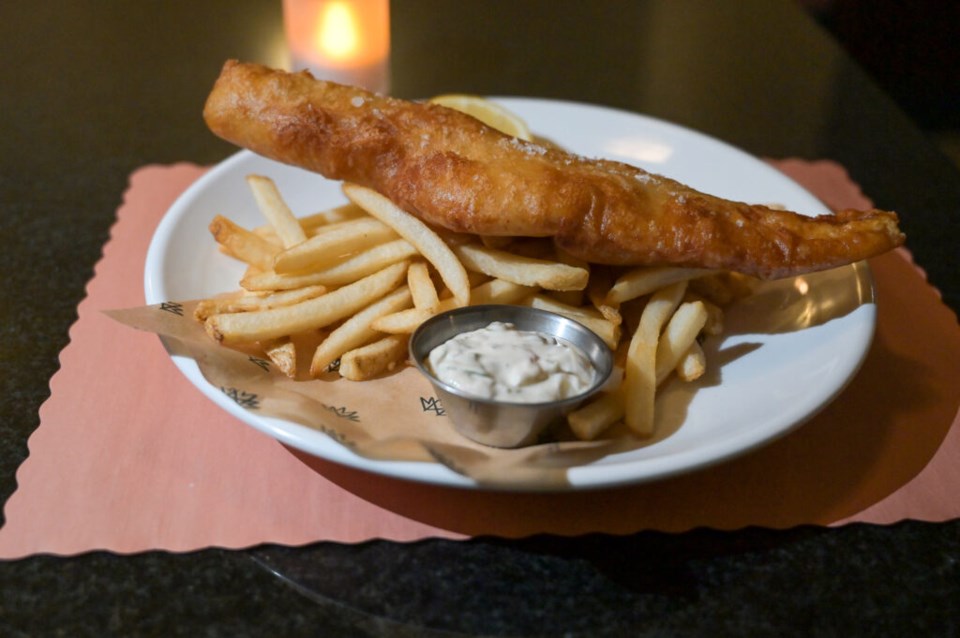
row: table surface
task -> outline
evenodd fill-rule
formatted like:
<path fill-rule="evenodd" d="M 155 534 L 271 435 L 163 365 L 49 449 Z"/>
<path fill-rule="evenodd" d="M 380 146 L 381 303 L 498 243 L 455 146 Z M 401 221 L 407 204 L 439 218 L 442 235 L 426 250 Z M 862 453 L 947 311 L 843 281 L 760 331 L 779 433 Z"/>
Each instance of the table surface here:
<path fill-rule="evenodd" d="M 323 544 L 297 549 L 270 547 L 244 552 L 210 550 L 184 555 L 155 552 L 131 556 L 97 553 L 71 558 L 41 556 L 0 564 L 0 633 L 7 635 L 195 634 L 218 635 L 465 635 L 820 634 L 942 635 L 960 630 L 960 522 L 821 529 L 715 531 L 565 539 L 545 536 L 518 541 Z M 608 105 L 658 117 L 711 134 L 763 157 L 831 158 L 843 164 L 879 207 L 898 210 L 917 261 L 954 311 L 960 303 L 960 282 L 951 235 L 960 218 L 960 176 L 955 168 L 803 11 L 787 0 L 614 1 L 544 0 L 468 2 L 405 0 L 392 6 L 392 94 L 413 98 L 448 92 L 545 97 Z M 207 132 L 199 115 L 203 100 L 224 59 L 231 58 L 285 65 L 280 1 L 111 2 L 7 2 L 0 6 L 1 85 L 0 194 L 3 203 L 0 303 L 4 373 L 0 395 L 0 503 L 9 497 L 62 349 L 132 170 L 149 163 L 216 163 L 235 150 Z M 272 567 L 310 587 L 309 596 L 270 572 Z"/>

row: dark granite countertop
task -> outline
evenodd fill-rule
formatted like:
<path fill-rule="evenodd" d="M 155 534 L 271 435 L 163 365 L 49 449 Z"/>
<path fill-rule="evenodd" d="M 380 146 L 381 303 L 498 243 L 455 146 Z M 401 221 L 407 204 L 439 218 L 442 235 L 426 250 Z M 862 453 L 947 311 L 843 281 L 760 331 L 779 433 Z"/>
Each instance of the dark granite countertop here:
<path fill-rule="evenodd" d="M 305 548 L 262 547 L 247 551 L 206 550 L 187 554 L 156 552 L 126 556 L 99 552 L 76 557 L 38 556 L 0 563 L 0 634 L 15 636 L 75 635 L 346 636 L 502 635 L 611 636 L 664 635 L 959 635 L 960 623 L 960 521 L 781 530 L 695 531 L 674 535 L 646 532 L 624 537 L 438 540 L 407 544 L 377 541 L 354 545 L 323 543 Z M 763 157 L 834 158 L 879 206 L 899 211 L 914 255 L 951 308 L 960 308 L 960 281 L 953 238 L 960 222 L 960 174 L 919 129 L 795 2 L 777 1 L 712 2 L 531 0 L 458 3 L 435 0 L 393 2 L 393 93 L 414 98 L 449 91 L 556 98 L 602 104 L 652 115 L 709 133 Z M 199 111 L 222 62 L 231 57 L 282 65 L 281 3 L 242 1 L 132 3 L 113 0 L 95 3 L 4 3 L 0 10 L 3 133 L 0 137 L 0 239 L 3 376 L 0 397 L 0 502 L 10 497 L 62 349 L 132 170 L 149 163 L 215 163 L 234 151 L 205 130 Z"/>

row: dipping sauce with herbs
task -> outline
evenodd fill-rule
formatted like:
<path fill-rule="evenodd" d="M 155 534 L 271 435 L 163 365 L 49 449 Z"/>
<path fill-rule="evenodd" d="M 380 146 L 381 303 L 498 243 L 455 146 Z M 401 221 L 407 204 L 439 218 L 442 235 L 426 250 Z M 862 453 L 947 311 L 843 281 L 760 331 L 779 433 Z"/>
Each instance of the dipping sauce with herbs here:
<path fill-rule="evenodd" d="M 516 403 L 537 403 L 548 402 L 575 396 L 589 389 L 594 381 L 594 369 L 588 357 L 575 346 L 544 333 L 520 330 L 510 323 L 493 322 L 483 328 L 459 334 L 431 350 L 425 363 L 438 379 L 476 397 Z"/>

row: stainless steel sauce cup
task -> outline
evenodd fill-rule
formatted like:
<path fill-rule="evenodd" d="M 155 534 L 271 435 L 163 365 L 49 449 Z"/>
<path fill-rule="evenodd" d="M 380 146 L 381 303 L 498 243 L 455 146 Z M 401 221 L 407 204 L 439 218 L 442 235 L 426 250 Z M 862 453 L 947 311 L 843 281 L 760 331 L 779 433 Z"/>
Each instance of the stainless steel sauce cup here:
<path fill-rule="evenodd" d="M 412 335 L 409 347 L 412 360 L 433 385 L 456 430 L 469 439 L 488 446 L 507 448 L 521 447 L 535 443 L 544 429 L 573 410 L 604 385 L 612 372 L 613 362 L 612 352 L 600 337 L 578 322 L 554 313 L 532 308 L 508 305 L 480 305 L 460 308 L 439 314 L 424 322 Z M 594 368 L 594 380 L 587 390 L 575 396 L 559 400 L 537 403 L 508 402 L 473 396 L 436 378 L 425 363 L 431 350 L 458 334 L 482 328 L 496 321 L 510 323 L 520 330 L 541 332 L 565 341 L 577 347 L 588 357 Z"/>

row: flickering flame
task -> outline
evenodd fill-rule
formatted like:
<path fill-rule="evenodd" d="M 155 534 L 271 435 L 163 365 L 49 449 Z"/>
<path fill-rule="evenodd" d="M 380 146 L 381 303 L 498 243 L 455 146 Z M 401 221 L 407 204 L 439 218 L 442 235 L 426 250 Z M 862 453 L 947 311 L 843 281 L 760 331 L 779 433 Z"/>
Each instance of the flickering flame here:
<path fill-rule="evenodd" d="M 285 33 L 290 57 L 290 67 L 294 70 L 308 69 L 317 78 L 365 88 L 378 92 L 386 92 L 389 82 L 390 25 L 389 18 L 389 0 L 283 0 Z"/>
<path fill-rule="evenodd" d="M 324 6 L 318 17 L 314 32 L 314 40 L 316 48 L 331 59 L 344 62 L 354 60 L 359 56 L 362 50 L 361 34 L 354 8 L 350 3 L 341 1 L 333 1 Z"/>

